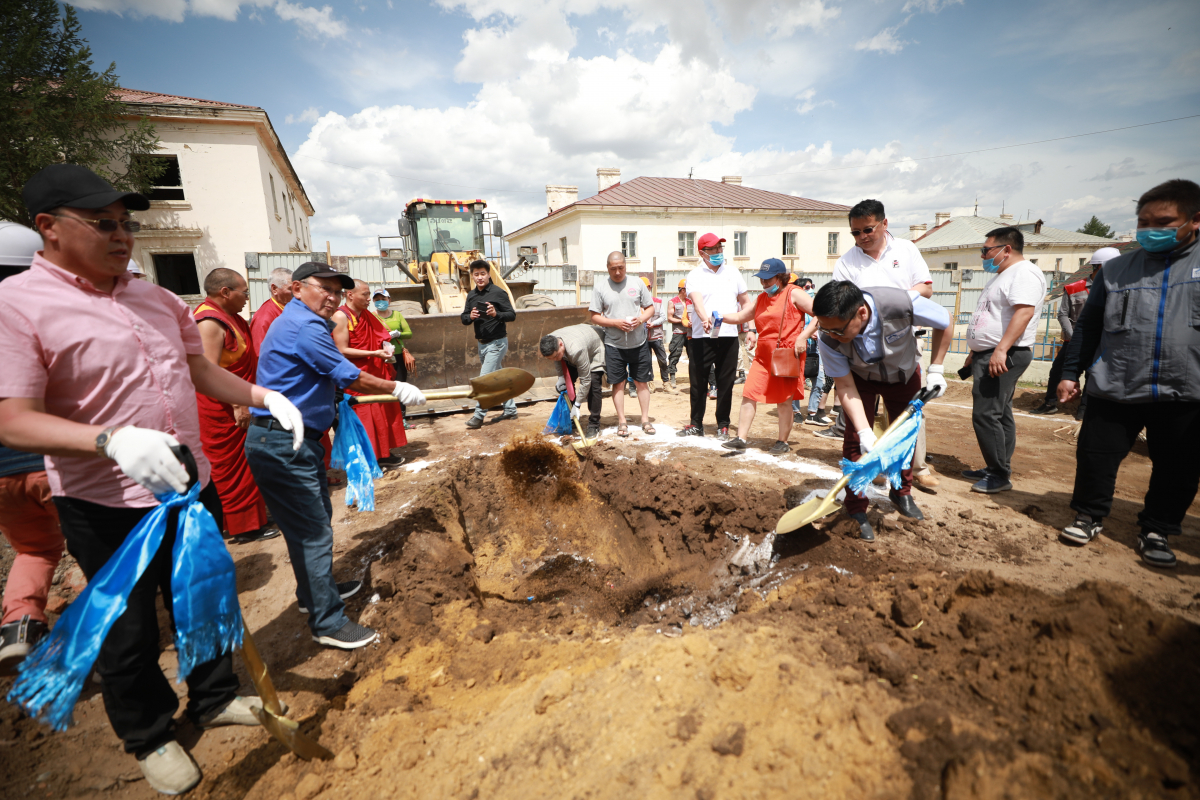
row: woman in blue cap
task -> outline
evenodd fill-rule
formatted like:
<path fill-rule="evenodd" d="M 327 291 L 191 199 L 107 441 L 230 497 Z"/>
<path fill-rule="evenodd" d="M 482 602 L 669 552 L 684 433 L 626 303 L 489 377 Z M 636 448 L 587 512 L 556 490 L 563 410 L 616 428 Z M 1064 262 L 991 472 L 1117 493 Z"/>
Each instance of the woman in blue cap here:
<path fill-rule="evenodd" d="M 737 437 L 722 444 L 724 448 L 739 451 L 744 450 L 758 402 L 777 404 L 778 414 L 778 439 L 768 452 L 779 455 L 791 452 L 787 440 L 793 426 L 792 399 L 803 399 L 803 376 L 806 347 L 805 314 L 812 314 L 812 300 L 806 292 L 788 283 L 788 270 L 781 260 L 773 258 L 765 260 L 754 277 L 760 279 L 763 288 L 754 305 L 724 318 L 726 322 L 734 324 L 746 322 L 753 318 L 755 330 L 749 334 L 747 346 L 756 352 L 744 385 Z M 788 366 L 789 355 L 775 356 L 776 349 L 794 352 L 795 359 Z"/>

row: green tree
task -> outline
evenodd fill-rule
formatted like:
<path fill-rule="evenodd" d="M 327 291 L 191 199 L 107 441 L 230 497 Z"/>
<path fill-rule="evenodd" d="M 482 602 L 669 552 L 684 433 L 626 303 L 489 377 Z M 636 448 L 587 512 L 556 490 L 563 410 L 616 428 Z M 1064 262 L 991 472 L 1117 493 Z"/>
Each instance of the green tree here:
<path fill-rule="evenodd" d="M 1110 225 L 1102 223 L 1094 214 L 1089 221 L 1084 226 L 1077 230 L 1077 232 L 1107 238 L 1113 238 L 1113 231 Z"/>
<path fill-rule="evenodd" d="M 154 126 L 115 99 L 118 80 L 113 63 L 101 74 L 93 70 L 90 49 L 80 34 L 81 27 L 71 6 L 64 6 L 61 14 L 56 0 L 0 0 L 0 141 L 5 145 L 0 168 L 0 218 L 32 226 L 21 196 L 21 188 L 30 177 L 48 164 L 62 162 L 79 164 L 91 168 L 119 189 L 145 192 L 164 167 L 160 159 L 138 158 L 159 149 Z"/>

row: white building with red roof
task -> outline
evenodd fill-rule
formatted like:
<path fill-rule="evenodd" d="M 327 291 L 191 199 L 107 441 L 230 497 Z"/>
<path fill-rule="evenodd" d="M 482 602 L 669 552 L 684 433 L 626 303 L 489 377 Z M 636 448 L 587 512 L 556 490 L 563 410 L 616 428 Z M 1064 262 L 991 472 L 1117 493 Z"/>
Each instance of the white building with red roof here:
<path fill-rule="evenodd" d="M 712 232 L 726 239 L 725 255 L 740 271 L 756 272 L 763 259 L 779 258 L 798 274 L 830 271 L 844 249 L 852 246 L 847 217 L 848 206 L 742 186 L 740 176 L 726 176 L 720 181 L 685 178 L 638 177 L 621 184 L 619 169 L 603 168 L 597 171 L 599 192 L 579 200 L 577 187 L 547 185 L 547 216 L 504 236 L 514 257 L 523 248 L 536 248 L 539 264 L 574 264 L 582 271 L 604 271 L 609 252 L 623 251 L 630 272 L 642 274 L 687 271 L 700 264 L 694 243 L 703 233 Z M 665 293 L 674 294 L 675 286 L 663 286 Z"/>
<path fill-rule="evenodd" d="M 127 89 L 120 89 L 115 100 L 124 105 L 124 116 L 132 122 L 143 116 L 152 122 L 162 145 L 153 157 L 166 161 L 166 168 L 151 193 L 151 209 L 135 214 L 143 229 L 135 236 L 134 259 L 153 280 L 189 300 L 198 301 L 204 277 L 214 268 L 227 267 L 254 276 L 257 262 L 248 265 L 247 252 L 311 252 L 309 219 L 315 212 L 263 108 Z"/>

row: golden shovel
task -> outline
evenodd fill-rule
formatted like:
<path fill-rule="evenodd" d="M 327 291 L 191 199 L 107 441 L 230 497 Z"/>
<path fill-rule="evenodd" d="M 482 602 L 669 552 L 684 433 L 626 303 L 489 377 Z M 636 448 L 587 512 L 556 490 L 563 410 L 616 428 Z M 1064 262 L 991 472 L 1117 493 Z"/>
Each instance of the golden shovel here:
<path fill-rule="evenodd" d="M 785 513 L 778 522 L 775 529 L 776 534 L 785 534 L 799 529 L 841 509 L 842 505 L 836 501 L 836 494 L 847 486 L 850 480 L 850 475 L 844 475 L 834 485 L 824 497 L 810 500 Z M 895 429 L 912 415 L 914 409 L 911 403 L 888 427 L 877 439 L 875 448 L 882 446 L 887 438 Z M 924 402 L 928 396 L 928 390 L 922 389 L 915 398 Z"/>
<path fill-rule="evenodd" d="M 492 408 L 527 392 L 533 385 L 536 379 L 534 375 L 518 368 L 504 368 L 494 372 L 471 379 L 468 386 L 423 392 L 427 401 L 463 398 L 476 400 L 483 409 Z M 386 402 L 397 402 L 397 398 L 391 395 L 349 396 L 350 404 Z"/>
<path fill-rule="evenodd" d="M 577 453 L 582 453 L 584 449 L 589 448 L 595 444 L 598 440 L 598 436 L 597 439 L 588 440 L 585 435 L 578 418 L 574 418 L 573 421 L 581 439 L 582 443 L 571 442 Z"/>
<path fill-rule="evenodd" d="M 283 716 L 283 710 L 274 686 L 266 667 L 258 652 L 248 627 L 243 619 L 244 634 L 241 655 L 246 664 L 252 681 L 262 702 L 262 707 L 252 707 L 252 712 L 267 731 L 290 750 L 304 760 L 318 759 L 329 760 L 334 757 L 332 752 L 300 731 L 297 723 Z"/>

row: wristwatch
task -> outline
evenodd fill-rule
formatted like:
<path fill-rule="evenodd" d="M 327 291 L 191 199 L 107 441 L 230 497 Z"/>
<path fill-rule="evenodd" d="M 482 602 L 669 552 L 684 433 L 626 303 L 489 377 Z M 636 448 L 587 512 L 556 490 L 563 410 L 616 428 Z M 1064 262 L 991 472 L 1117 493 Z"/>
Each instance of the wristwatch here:
<path fill-rule="evenodd" d="M 95 447 L 97 454 L 103 457 L 108 457 L 106 449 L 114 433 L 121 426 L 111 426 L 104 429 L 95 439 Z"/>

